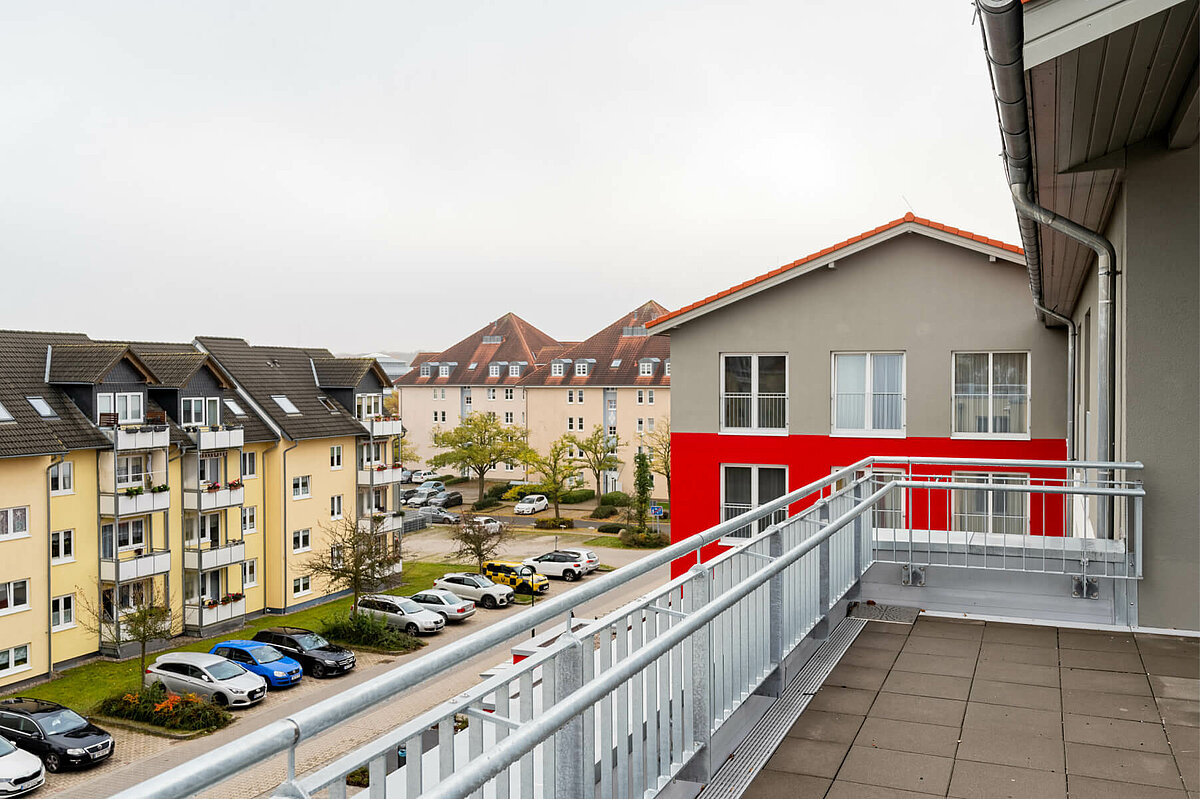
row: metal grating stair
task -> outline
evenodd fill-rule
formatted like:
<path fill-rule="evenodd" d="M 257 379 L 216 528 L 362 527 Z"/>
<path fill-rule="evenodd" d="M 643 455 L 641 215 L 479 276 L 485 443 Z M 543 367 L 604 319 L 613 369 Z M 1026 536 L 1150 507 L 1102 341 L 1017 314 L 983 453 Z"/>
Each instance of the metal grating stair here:
<path fill-rule="evenodd" d="M 819 647 L 800 672 L 756 724 L 699 794 L 697 799 L 737 799 L 741 797 L 809 703 L 814 694 L 867 623 L 866 619 L 846 617 Z"/>

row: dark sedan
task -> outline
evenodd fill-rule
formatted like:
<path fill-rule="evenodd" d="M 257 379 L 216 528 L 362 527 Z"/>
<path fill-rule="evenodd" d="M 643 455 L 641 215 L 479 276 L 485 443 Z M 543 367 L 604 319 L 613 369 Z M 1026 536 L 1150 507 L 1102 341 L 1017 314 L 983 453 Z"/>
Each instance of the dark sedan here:
<path fill-rule="evenodd" d="M 305 673 L 317 678 L 331 676 L 350 671 L 356 665 L 356 658 L 352 651 L 330 643 L 316 633 L 306 629 L 291 627 L 273 627 L 260 630 L 252 637 L 254 641 L 269 644 L 300 663 Z"/>
<path fill-rule="evenodd" d="M 56 772 L 68 767 L 78 767 L 102 761 L 111 756 L 114 748 L 112 736 L 71 709 L 50 701 L 23 697 L 0 700 L 0 733 L 16 746 L 41 758 L 47 771 Z"/>
<path fill-rule="evenodd" d="M 444 491 L 432 497 L 428 502 L 428 506 L 446 508 L 463 505 L 463 498 L 461 493 L 457 491 Z"/>

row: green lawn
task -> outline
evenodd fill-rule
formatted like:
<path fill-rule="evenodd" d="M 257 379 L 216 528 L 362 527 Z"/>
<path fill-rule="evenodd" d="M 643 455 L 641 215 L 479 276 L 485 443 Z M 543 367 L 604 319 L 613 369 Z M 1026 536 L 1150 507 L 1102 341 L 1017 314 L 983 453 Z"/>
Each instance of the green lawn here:
<path fill-rule="evenodd" d="M 136 658 L 120 662 L 101 660 L 68 669 L 57 679 L 16 692 L 21 695 L 51 700 L 85 713 L 101 700 L 120 691 L 133 691 L 140 685 L 139 662 Z M 207 652 L 218 641 L 251 637 L 260 629 L 273 626 L 292 626 L 320 630 L 320 621 L 331 614 L 348 612 L 352 603 L 349 596 L 294 613 L 279 615 L 265 615 L 249 621 L 244 629 L 231 631 L 219 636 L 163 651 L 186 651 Z M 474 567 L 458 564 L 411 562 L 404 565 L 403 584 L 386 592 L 393 594 L 409 594 L 430 588 L 435 580 L 450 571 L 471 571 Z M 147 655 L 151 663 L 162 651 Z"/>
<path fill-rule="evenodd" d="M 611 548 L 649 550 L 663 548 L 661 547 L 640 547 L 630 546 L 621 541 L 619 535 L 603 534 L 602 535 L 588 539 L 582 543 L 590 547 L 604 547 Z"/>

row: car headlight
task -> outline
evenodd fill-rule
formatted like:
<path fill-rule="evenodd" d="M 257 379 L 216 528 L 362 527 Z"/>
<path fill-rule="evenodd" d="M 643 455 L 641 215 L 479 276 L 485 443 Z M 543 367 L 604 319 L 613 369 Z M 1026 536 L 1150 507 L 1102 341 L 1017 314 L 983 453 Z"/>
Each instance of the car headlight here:
<path fill-rule="evenodd" d="M 243 695 L 247 692 L 239 688 L 229 687 L 230 692 L 236 695 Z"/>
<path fill-rule="evenodd" d="M 282 671 L 276 670 L 272 672 L 275 677 L 281 678 L 286 676 L 286 673 Z"/>
<path fill-rule="evenodd" d="M 82 748 L 70 748 L 66 750 L 68 755 L 77 756 L 81 756 L 86 754 L 86 749 Z"/>

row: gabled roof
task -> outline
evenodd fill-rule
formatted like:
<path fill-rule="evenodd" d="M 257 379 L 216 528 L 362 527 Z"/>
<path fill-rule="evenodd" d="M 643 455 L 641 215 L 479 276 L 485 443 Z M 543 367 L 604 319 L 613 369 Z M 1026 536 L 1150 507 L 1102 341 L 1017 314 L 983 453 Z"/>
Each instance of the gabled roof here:
<path fill-rule="evenodd" d="M 205 364 L 210 364 L 212 372 L 217 376 L 219 381 L 227 385 L 227 381 L 208 355 L 198 351 L 193 350 L 185 352 L 141 352 L 141 360 L 154 374 L 163 388 L 182 388 Z"/>
<path fill-rule="evenodd" d="M 1024 265 L 1024 254 L 1020 247 L 909 214 L 753 278 L 713 295 L 658 317 L 647 325 L 655 332 L 666 333 L 672 328 L 733 302 L 796 277 L 862 250 L 907 233 L 915 233 L 962 246 L 1014 263 Z"/>
<path fill-rule="evenodd" d="M 48 382 L 56 384 L 85 384 L 94 385 L 100 383 L 122 359 L 127 359 L 141 373 L 148 383 L 157 383 L 155 375 L 124 343 L 102 343 L 89 341 L 85 343 L 75 343 L 48 345 L 49 375 Z"/>
<path fill-rule="evenodd" d="M 537 363 L 537 353 L 559 342 L 513 313 L 508 313 L 495 321 L 476 331 L 448 349 L 427 358 L 421 353 L 413 360 L 414 370 L 396 379 L 395 384 L 401 386 L 428 385 L 516 385 Z M 513 363 L 525 364 L 520 377 L 510 377 L 507 366 Z M 503 364 L 498 377 L 489 377 L 489 366 L 493 363 Z M 420 364 L 434 364 L 431 375 L 422 378 Z M 439 372 L 442 365 L 449 365 L 449 376 L 440 377 Z"/>
<path fill-rule="evenodd" d="M 384 386 L 391 384 L 387 374 L 374 358 L 368 357 L 352 358 L 320 357 L 313 359 L 313 368 L 316 374 L 318 384 L 323 387 L 336 388 L 355 388 L 369 372 L 374 371 Z"/>
<path fill-rule="evenodd" d="M 521 381 L 521 386 L 538 387 L 630 386 L 667 387 L 671 384 L 664 365 L 670 356 L 670 342 L 666 336 L 648 335 L 644 329 L 649 322 L 666 314 L 667 310 L 656 301 L 649 301 L 625 314 L 589 338 L 555 354 Z M 576 376 L 574 363 L 581 360 L 589 362 L 587 376 Z M 640 376 L 640 365 L 643 360 L 653 363 L 653 375 Z M 552 375 L 555 360 L 564 364 L 562 376 Z"/>

